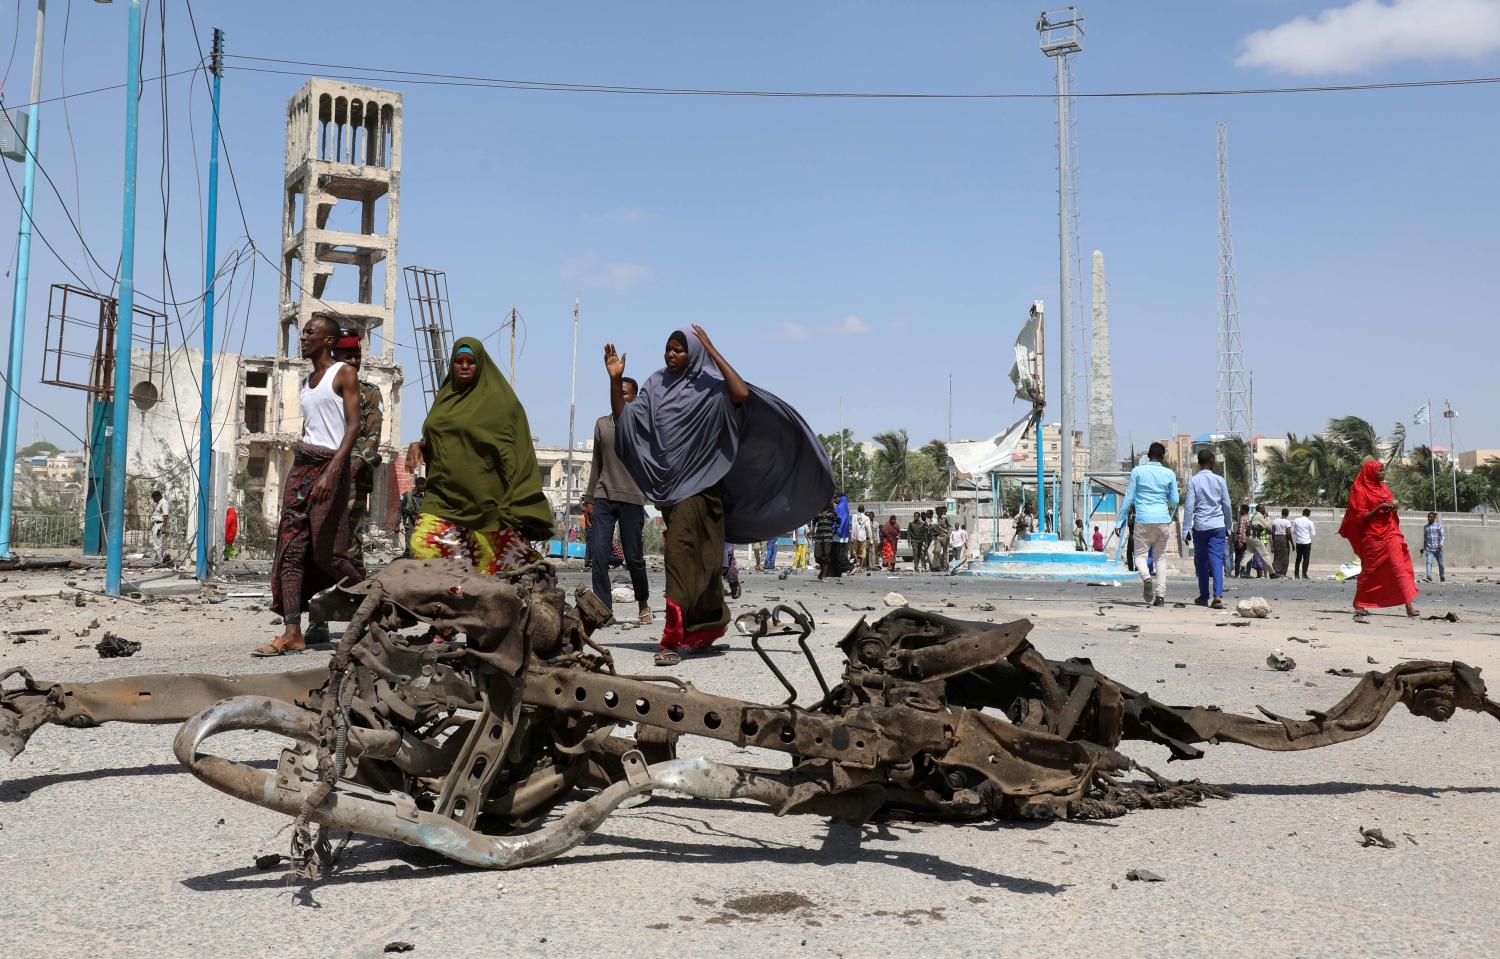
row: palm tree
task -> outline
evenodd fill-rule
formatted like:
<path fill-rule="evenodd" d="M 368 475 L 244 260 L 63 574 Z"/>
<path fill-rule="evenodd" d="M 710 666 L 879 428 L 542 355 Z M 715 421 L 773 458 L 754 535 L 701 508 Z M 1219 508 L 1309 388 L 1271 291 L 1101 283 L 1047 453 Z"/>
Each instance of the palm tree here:
<path fill-rule="evenodd" d="M 1236 437 L 1231 437 L 1222 442 L 1221 447 L 1223 458 L 1223 473 L 1230 491 L 1232 501 L 1239 503 L 1248 501 L 1251 494 L 1249 466 L 1249 450 L 1244 440 Z"/>
<path fill-rule="evenodd" d="M 906 429 L 877 433 L 873 439 L 878 448 L 874 458 L 874 486 L 876 493 L 881 499 L 892 500 L 909 499 L 911 494 L 911 483 L 908 465 L 909 439 Z"/>

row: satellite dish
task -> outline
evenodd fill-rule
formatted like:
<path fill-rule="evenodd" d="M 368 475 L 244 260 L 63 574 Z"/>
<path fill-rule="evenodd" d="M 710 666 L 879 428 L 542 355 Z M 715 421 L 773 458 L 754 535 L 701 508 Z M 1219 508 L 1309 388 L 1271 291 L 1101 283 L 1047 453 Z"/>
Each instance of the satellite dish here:
<path fill-rule="evenodd" d="M 150 380 L 137 383 L 131 391 L 130 397 L 135 406 L 142 411 L 150 410 L 159 401 L 159 391 Z"/>

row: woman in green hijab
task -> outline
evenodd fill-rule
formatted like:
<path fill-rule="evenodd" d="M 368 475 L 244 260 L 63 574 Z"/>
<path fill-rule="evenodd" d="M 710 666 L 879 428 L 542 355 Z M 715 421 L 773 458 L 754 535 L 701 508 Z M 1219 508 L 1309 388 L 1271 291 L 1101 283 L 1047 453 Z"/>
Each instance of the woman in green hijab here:
<path fill-rule="evenodd" d="M 543 493 L 527 417 L 516 395 L 477 339 L 465 336 L 455 343 L 449 371 L 423 424 L 422 439 L 409 446 L 406 463 L 411 473 L 426 464 L 427 489 L 410 541 L 410 556 L 420 559 L 461 558 L 483 573 L 493 574 L 522 566 L 541 558 L 529 544 L 552 537 L 551 508 Z"/>

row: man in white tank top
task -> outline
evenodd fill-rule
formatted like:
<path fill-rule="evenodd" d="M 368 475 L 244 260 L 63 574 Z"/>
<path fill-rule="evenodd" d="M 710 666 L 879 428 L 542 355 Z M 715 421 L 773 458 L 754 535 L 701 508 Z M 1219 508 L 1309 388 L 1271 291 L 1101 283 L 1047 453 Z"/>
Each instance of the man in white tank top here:
<path fill-rule="evenodd" d="M 340 326 L 330 315 L 314 314 L 298 334 L 301 355 L 312 362 L 312 372 L 303 382 L 300 394 L 304 430 L 285 480 L 272 575 L 272 608 L 282 616 L 284 629 L 272 642 L 253 651 L 255 656 L 277 656 L 301 652 L 305 647 L 300 620 L 307 601 L 315 592 L 343 581 L 359 582 L 365 573 L 348 555 L 350 530 L 346 518 L 351 480 L 350 457 L 360 426 L 360 392 L 355 368 L 334 360 L 333 352 Z"/>

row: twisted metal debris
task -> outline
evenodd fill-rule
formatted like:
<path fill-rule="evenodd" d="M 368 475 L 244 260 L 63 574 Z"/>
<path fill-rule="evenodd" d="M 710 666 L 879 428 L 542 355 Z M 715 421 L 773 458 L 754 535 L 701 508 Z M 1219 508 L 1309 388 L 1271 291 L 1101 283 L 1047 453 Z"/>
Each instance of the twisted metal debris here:
<path fill-rule="evenodd" d="M 957 821 L 1110 817 L 1137 809 L 1189 805 L 1224 792 L 1196 781 L 1173 782 L 1135 763 L 1117 749 L 1127 739 L 1164 745 L 1175 759 L 1198 759 L 1205 743 L 1233 743 L 1276 752 L 1317 748 L 1364 736 L 1399 703 L 1416 715 L 1444 723 L 1460 708 L 1500 717 L 1476 669 L 1458 662 L 1420 661 L 1365 675 L 1338 704 L 1304 718 L 1236 716 L 1208 706 L 1168 706 L 1098 673 L 1087 659 L 1047 660 L 1029 643 L 1030 622 L 976 623 L 906 608 L 855 626 L 838 645 L 845 659 L 838 683 L 830 686 L 807 641 L 816 626 L 807 610 L 783 606 L 742 616 L 737 624 L 789 695 L 774 706 L 716 696 L 675 677 L 623 675 L 589 636 L 609 615 L 585 589 L 570 606 L 546 562 L 499 579 L 481 576 L 459 563 L 400 561 L 355 589 L 323 597 L 325 617 L 350 621 L 328 668 L 250 676 L 160 675 L 85 684 L 41 683 L 17 668 L 22 686 L 0 693 L 0 746 L 14 758 L 43 724 L 89 727 L 107 722 L 182 723 L 173 748 L 189 772 L 222 792 L 295 818 L 292 858 L 297 873 L 314 878 L 330 866 L 330 828 L 422 846 L 473 866 L 512 868 L 552 859 L 584 841 L 623 801 L 661 789 L 704 800 L 754 800 L 780 814 L 811 813 L 859 823 L 877 815 Z M 272 772 L 204 752 L 208 739 L 232 730 L 263 730 L 291 739 Z M 685 733 L 790 754 L 790 769 L 764 769 L 675 755 Z M 817 699 L 800 707 L 798 690 L 766 653 L 765 642 L 794 636 L 818 685 Z M 464 639 L 434 643 L 401 631 L 423 624 Z M 574 799 L 564 814 L 541 824 L 555 808 Z"/>

